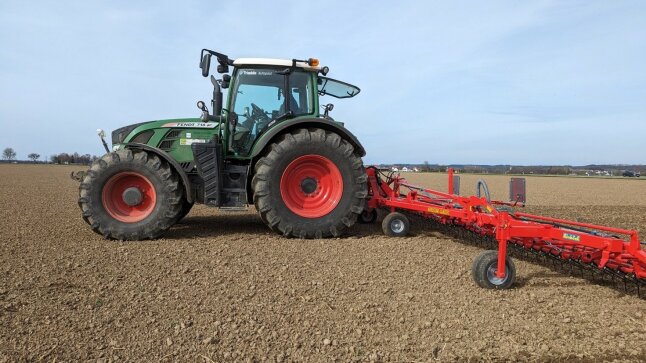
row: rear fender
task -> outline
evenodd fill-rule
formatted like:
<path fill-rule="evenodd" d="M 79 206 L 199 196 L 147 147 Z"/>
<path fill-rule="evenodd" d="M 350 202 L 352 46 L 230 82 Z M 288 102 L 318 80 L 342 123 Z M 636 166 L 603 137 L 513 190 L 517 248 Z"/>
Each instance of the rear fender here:
<path fill-rule="evenodd" d="M 144 150 L 155 154 L 159 157 L 168 162 L 174 170 L 180 177 L 183 185 L 185 189 L 185 194 L 188 202 L 193 204 L 194 200 L 191 190 L 191 186 L 190 182 L 186 173 L 177 161 L 171 157 L 168 153 L 158 148 L 149 145 L 137 143 L 128 143 L 124 145 L 125 148 L 139 150 Z"/>
<path fill-rule="evenodd" d="M 304 119 L 299 119 L 284 121 L 269 130 L 261 136 L 254 146 L 251 155 L 254 159 L 262 153 L 266 146 L 272 142 L 280 135 L 298 128 L 318 128 L 337 133 L 342 138 L 348 141 L 354 148 L 357 153 L 362 157 L 366 155 L 365 150 L 355 135 L 340 124 L 332 121 L 321 118 L 308 118 Z"/>

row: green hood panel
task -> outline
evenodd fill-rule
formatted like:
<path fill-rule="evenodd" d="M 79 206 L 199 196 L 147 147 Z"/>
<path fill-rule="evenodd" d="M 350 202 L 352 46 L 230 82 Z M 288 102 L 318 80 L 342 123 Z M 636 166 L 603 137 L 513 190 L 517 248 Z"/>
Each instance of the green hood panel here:
<path fill-rule="evenodd" d="M 120 145 L 134 142 L 141 143 L 160 149 L 166 152 L 179 162 L 189 162 L 193 160 L 191 145 L 194 143 L 204 143 L 220 133 L 220 124 L 215 122 L 204 122 L 198 118 L 182 118 L 178 119 L 155 120 L 126 126 L 116 130 L 112 134 L 113 147 L 118 149 Z"/>

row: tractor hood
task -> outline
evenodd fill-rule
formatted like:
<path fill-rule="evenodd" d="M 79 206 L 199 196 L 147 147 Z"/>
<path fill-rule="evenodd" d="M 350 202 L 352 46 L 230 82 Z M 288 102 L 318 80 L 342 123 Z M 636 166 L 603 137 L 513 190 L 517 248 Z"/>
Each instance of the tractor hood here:
<path fill-rule="evenodd" d="M 216 129 L 219 124 L 214 122 L 204 122 L 199 118 L 183 118 L 179 119 L 155 120 L 132 124 L 117 129 L 112 132 L 112 144 L 115 145 L 131 141 L 138 135 L 150 130 L 166 128 L 199 129 Z"/>
<path fill-rule="evenodd" d="M 125 126 L 114 130 L 111 135 L 112 143 L 113 145 L 117 144 L 121 144 L 130 133 L 135 129 L 140 126 L 150 123 L 155 121 L 148 121 L 146 122 L 138 123 Z"/>

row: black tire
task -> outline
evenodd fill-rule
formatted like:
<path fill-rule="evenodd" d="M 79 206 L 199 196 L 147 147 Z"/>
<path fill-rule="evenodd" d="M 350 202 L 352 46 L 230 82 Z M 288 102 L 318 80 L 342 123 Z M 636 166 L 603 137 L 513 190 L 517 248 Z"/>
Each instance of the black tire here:
<path fill-rule="evenodd" d="M 358 215 L 363 211 L 367 194 L 367 177 L 361 158 L 356 154 L 352 145 L 335 133 L 319 129 L 298 129 L 280 136 L 267 150 L 266 154 L 256 162 L 252 182 L 253 198 L 255 206 L 263 222 L 276 232 L 288 237 L 309 238 L 337 237 L 342 235 L 346 229 L 355 224 Z M 293 212 L 286 204 L 281 195 L 281 178 L 288 165 L 298 158 L 307 155 L 318 155 L 327 159 L 337 167 L 342 179 L 343 190 L 339 201 L 329 213 L 315 218 L 304 217 Z"/>
<path fill-rule="evenodd" d="M 192 208 L 194 204 L 187 201 L 185 197 L 182 198 L 182 203 L 181 210 L 177 218 L 177 219 L 176 223 L 180 222 L 190 211 Z"/>
<path fill-rule="evenodd" d="M 176 222 L 182 209 L 182 197 L 183 189 L 177 175 L 169 165 L 154 154 L 143 151 L 125 149 L 108 153 L 93 163 L 79 186 L 79 199 L 78 203 L 82 212 L 83 219 L 91 226 L 92 230 L 108 239 L 133 240 L 153 239 L 158 237 Z M 129 172 L 136 173 L 146 178 L 152 185 L 156 194 L 156 200 L 152 206 L 151 212 L 142 220 L 135 222 L 124 222 L 116 219 L 108 213 L 103 203 L 102 193 L 106 184 L 113 176 Z"/>
<path fill-rule="evenodd" d="M 396 237 L 403 237 L 407 236 L 410 230 L 410 223 L 408 219 L 404 214 L 397 212 L 392 212 L 387 215 L 384 219 L 382 223 L 382 227 L 383 231 L 387 236 Z"/>
<path fill-rule="evenodd" d="M 365 210 L 358 216 L 358 219 L 359 223 L 364 224 L 371 224 L 375 222 L 377 220 L 378 214 L 376 209 L 372 209 L 371 211 Z"/>
<path fill-rule="evenodd" d="M 483 251 L 483 252 L 475 258 L 472 267 L 472 276 L 477 285 L 483 288 L 492 289 L 508 289 L 512 287 L 515 279 L 516 269 L 512 259 L 508 255 L 506 258 L 505 273 L 506 271 L 505 277 L 501 279 L 495 276 L 495 273 L 498 261 L 498 251 L 492 250 Z"/>

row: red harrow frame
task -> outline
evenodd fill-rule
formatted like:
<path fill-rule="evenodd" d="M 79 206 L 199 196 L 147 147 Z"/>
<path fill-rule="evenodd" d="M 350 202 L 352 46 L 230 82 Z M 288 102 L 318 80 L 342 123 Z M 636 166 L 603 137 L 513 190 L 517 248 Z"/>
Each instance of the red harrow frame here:
<path fill-rule="evenodd" d="M 510 185 L 510 199 L 517 199 L 512 202 L 490 200 L 486 184 L 482 181 L 478 181 L 478 195 L 483 187 L 486 195 L 463 197 L 454 192 L 454 183 L 459 184 L 459 179 L 453 177 L 453 170 L 449 169 L 449 189 L 448 193 L 423 188 L 409 184 L 404 178 L 394 174 L 386 175 L 375 167 L 368 167 L 369 198 L 366 209 L 361 218 L 365 221 L 375 220 L 377 209 L 382 208 L 390 211 L 382 223 L 384 232 L 391 236 L 405 236 L 409 230 L 410 223 L 404 212 L 414 213 L 444 225 L 459 227 L 481 236 L 495 238 L 499 251 L 485 251 L 475 259 L 472 270 L 473 278 L 479 286 L 486 288 L 504 289 L 512 286 L 515 276 L 515 267 L 507 252 L 508 243 L 526 250 L 533 250 L 562 260 L 582 263 L 611 273 L 636 282 L 639 296 L 639 286 L 646 282 L 646 250 L 642 250 L 637 231 L 614 228 L 518 212 L 512 208 L 525 205 L 524 178 Z"/>

